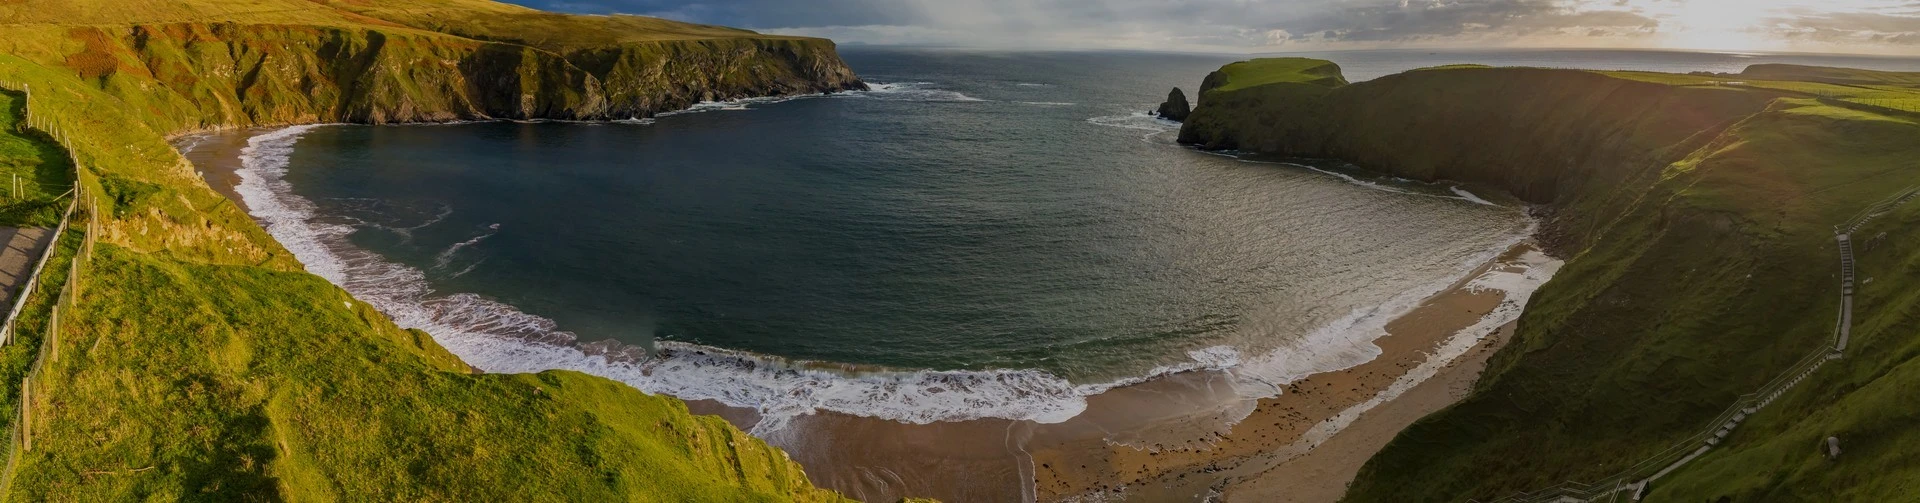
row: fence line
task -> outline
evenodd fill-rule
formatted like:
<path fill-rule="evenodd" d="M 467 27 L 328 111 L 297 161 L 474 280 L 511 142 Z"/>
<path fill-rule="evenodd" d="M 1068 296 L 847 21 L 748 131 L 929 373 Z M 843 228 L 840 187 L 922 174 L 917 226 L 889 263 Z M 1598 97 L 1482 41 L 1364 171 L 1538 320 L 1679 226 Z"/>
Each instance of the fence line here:
<path fill-rule="evenodd" d="M 47 363 L 58 359 L 59 336 L 63 318 L 78 302 L 85 264 L 89 263 L 101 227 L 96 194 L 86 188 L 87 171 L 80 164 L 63 131 L 35 116 L 31 90 L 27 85 L 0 80 L 0 87 L 21 92 L 25 95 L 25 127 L 40 131 L 58 143 L 74 170 L 73 188 L 54 199 L 71 197 L 69 204 L 26 284 L 21 290 L 4 322 L 0 324 L 0 346 L 10 345 L 17 337 L 18 319 L 33 297 L 48 264 L 58 251 L 63 238 L 70 231 L 82 232 L 81 243 L 67 265 L 66 282 L 57 292 L 49 309 L 44 332 L 26 376 L 21 381 L 18 417 L 8 425 L 7 461 L 0 477 L 0 499 L 9 493 L 21 453 L 32 450 L 35 403 L 48 400 L 49 394 L 40 376 Z M 71 225 L 76 214 L 84 214 L 86 228 L 77 231 Z"/>
<path fill-rule="evenodd" d="M 1555 486 L 1496 499 L 1495 503 L 1583 503 L 1619 501 L 1623 494 L 1638 502 L 1652 482 L 1670 473 L 1717 446 L 1748 417 L 1775 401 L 1826 363 L 1843 357 L 1851 327 L 1855 272 L 1850 235 L 1868 222 L 1898 206 L 1920 197 L 1920 186 L 1913 186 L 1875 202 L 1834 227 L 1842 264 L 1842 303 L 1830 343 L 1811 352 L 1754 392 L 1742 395 L 1729 407 L 1708 423 L 1708 428 L 1613 475 L 1591 483 L 1567 481 Z"/>
<path fill-rule="evenodd" d="M 57 132 L 41 121 L 36 122 L 30 85 L 11 81 L 0 80 L 0 88 L 17 91 L 23 94 L 25 117 L 23 121 L 27 128 L 38 130 L 52 138 L 58 143 L 71 166 L 75 168 L 74 189 L 55 197 L 56 201 L 69 195 L 76 196 L 63 215 L 61 222 L 46 250 L 41 254 L 26 283 L 20 288 L 4 321 L 0 323 L 0 346 L 10 345 L 14 341 L 16 319 L 38 285 L 47 262 L 52 256 L 80 198 L 76 194 L 80 183 L 80 165 L 63 134 Z"/>

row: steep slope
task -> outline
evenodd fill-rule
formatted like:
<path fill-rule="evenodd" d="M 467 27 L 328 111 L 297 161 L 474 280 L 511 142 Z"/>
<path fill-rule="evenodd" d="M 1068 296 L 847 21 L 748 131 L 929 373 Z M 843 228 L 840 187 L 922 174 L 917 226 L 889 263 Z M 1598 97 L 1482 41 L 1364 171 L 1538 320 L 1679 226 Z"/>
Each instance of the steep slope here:
<path fill-rule="evenodd" d="M 148 6 L 92 9 L 52 0 L 32 0 L 16 6 L 0 51 L 46 64 L 66 67 L 133 105 L 149 109 L 158 129 L 308 122 L 396 122 L 494 118 L 622 119 L 682 108 L 698 101 L 770 95 L 818 93 L 863 88 L 826 40 L 778 36 L 629 16 L 596 17 L 550 14 L 495 3 L 466 0 L 393 2 L 359 12 L 306 1 L 278 0 L 244 7 L 228 0 L 160 1 Z M 60 21 L 66 13 L 89 22 Z M 102 20 L 104 12 L 122 16 Z"/>
<path fill-rule="evenodd" d="M 1258 85 L 1207 92 L 1180 135 L 1186 143 L 1283 155 L 1343 159 L 1365 167 L 1415 179 L 1447 179 L 1500 186 L 1550 212 L 1542 234 L 1568 262 L 1552 282 L 1532 297 L 1514 341 L 1497 355 L 1469 398 L 1410 427 L 1367 464 L 1347 495 L 1351 501 L 1465 501 L 1606 477 L 1707 427 L 1714 415 L 1827 341 L 1835 322 L 1838 282 L 1831 225 L 1902 188 L 1920 183 L 1920 130 L 1910 116 L 1797 93 L 1795 85 L 1692 76 L 1449 66 L 1347 85 Z M 1850 489 L 1861 500 L 1891 499 L 1920 476 L 1910 469 L 1774 476 L 1785 465 L 1725 461 L 1765 444 L 1741 438 L 1703 458 L 1696 470 L 1750 471 L 1746 479 L 1711 478 L 1654 485 L 1648 499 L 1696 501 L 1732 494 L 1774 494 L 1807 478 Z M 1795 389 L 1806 398 L 1768 409 L 1754 420 L 1781 423 L 1741 431 L 1759 438 L 1801 427 L 1788 425 L 1818 412 L 1871 418 L 1878 432 L 1911 416 L 1868 390 L 1888 386 L 1904 358 L 1843 363 L 1851 377 L 1860 392 L 1829 387 Z M 1914 330 L 1890 323 L 1862 325 L 1906 348 Z M 1766 452 L 1799 460 L 1818 457 L 1810 442 Z M 1905 298 L 1867 307 L 1890 316 L 1915 307 Z M 1888 408 L 1874 413 L 1842 412 L 1850 401 Z M 1880 451 L 1881 458 L 1904 458 L 1897 466 L 1912 466 L 1913 456 Z M 1909 482 L 1861 482 L 1869 476 Z"/>
<path fill-rule="evenodd" d="M 32 88 L 26 104 L 37 127 L 58 134 L 59 143 L 35 132 L 41 150 L 70 151 L 85 195 L 81 219 L 99 219 L 99 240 L 79 278 L 78 299 L 64 311 L 56 338 L 48 330 L 47 309 L 67 278 L 49 278 L 23 317 L 18 342 L 0 349 L 10 427 L 31 416 L 32 449 L 12 449 L 5 499 L 25 501 L 215 500 L 488 501 L 840 501 L 843 497 L 812 487 L 797 463 L 715 417 L 693 417 L 678 400 L 644 394 L 609 380 L 569 372 L 514 375 L 477 375 L 423 333 L 399 329 L 378 312 L 310 273 L 232 203 L 210 190 L 165 140 L 170 135 L 206 128 L 328 121 L 378 122 L 478 118 L 624 118 L 711 98 L 859 88 L 828 42 L 645 19 L 559 16 L 474 0 L 380 2 L 407 11 L 364 9 L 376 2 L 190 0 L 134 3 L 93 0 L 24 0 L 0 4 L 0 79 Z M 523 39 L 452 16 L 522 15 L 542 22 Z M 30 400 L 23 402 L 18 379 L 43 339 L 51 346 Z M 61 271 L 77 253 L 78 226 L 48 270 Z M 532 44 L 542 30 L 575 35 L 568 44 Z M 41 170 L 66 167 L 59 156 L 35 161 Z"/>

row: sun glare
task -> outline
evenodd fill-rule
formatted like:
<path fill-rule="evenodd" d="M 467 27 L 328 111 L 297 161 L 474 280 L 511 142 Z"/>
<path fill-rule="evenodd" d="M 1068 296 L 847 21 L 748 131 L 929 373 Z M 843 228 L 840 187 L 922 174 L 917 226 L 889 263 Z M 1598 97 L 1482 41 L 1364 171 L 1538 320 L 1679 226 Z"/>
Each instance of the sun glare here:
<path fill-rule="evenodd" d="M 1645 15 L 1659 21 L 1662 44 L 1670 48 L 1718 51 L 1762 51 L 1788 48 L 1787 41 L 1768 31 L 1769 26 L 1797 13 L 1814 12 L 1842 13 L 1847 12 L 1871 12 L 1890 6 L 1886 0 L 1695 0 L 1679 1 L 1635 0 L 1628 4 Z"/>

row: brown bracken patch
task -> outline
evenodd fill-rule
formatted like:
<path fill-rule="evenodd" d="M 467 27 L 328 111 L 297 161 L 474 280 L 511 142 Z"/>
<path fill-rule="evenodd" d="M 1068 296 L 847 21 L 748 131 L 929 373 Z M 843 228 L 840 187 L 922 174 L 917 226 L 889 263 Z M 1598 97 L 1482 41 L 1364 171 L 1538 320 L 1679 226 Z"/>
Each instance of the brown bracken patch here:
<path fill-rule="evenodd" d="M 109 76 L 119 71 L 132 69 L 124 65 L 116 53 L 118 47 L 110 34 L 98 28 L 78 27 L 69 30 L 68 37 L 81 41 L 85 45 L 81 51 L 68 56 L 64 61 L 64 65 L 78 73 L 83 79 L 97 79 Z"/>

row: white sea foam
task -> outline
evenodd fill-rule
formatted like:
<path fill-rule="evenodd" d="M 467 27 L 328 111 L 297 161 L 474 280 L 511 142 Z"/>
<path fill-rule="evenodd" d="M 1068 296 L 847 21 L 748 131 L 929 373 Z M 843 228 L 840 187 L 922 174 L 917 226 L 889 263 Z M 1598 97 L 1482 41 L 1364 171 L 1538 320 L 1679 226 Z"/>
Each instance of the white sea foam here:
<path fill-rule="evenodd" d="M 960 92 L 938 88 L 935 82 L 900 82 L 898 83 L 869 83 L 869 90 L 841 93 L 833 96 L 856 98 L 864 98 L 894 101 L 946 102 L 982 102 L 986 100 L 970 96 Z"/>
<path fill-rule="evenodd" d="M 711 399 L 731 406 L 758 409 L 766 419 L 761 429 L 778 429 L 790 417 L 824 410 L 917 423 L 990 417 L 1056 422 L 1072 418 L 1085 408 L 1084 397 L 1141 379 L 1099 384 L 1076 384 L 1039 370 L 842 372 L 822 370 L 823 365 L 682 343 L 662 342 L 650 358 L 630 350 L 591 350 L 575 344 L 576 337 L 549 320 L 473 294 L 433 292 L 421 270 L 393 262 L 347 243 L 352 225 L 319 223 L 313 203 L 293 193 L 284 178 L 294 143 L 314 126 L 298 126 L 255 136 L 243 151 L 238 191 L 269 232 L 303 262 L 306 268 L 381 309 L 402 326 L 426 330 L 450 350 L 483 371 L 520 373 L 557 369 L 578 370 L 620 380 L 642 390 L 689 399 Z M 1215 358 L 1201 351 L 1193 364 L 1161 367 L 1157 374 L 1202 368 Z"/>
<path fill-rule="evenodd" d="M 1101 126 L 1144 131 L 1140 139 L 1148 143 L 1162 143 L 1166 140 L 1156 141 L 1156 137 L 1159 137 L 1166 133 L 1178 131 L 1181 126 L 1179 122 L 1160 118 L 1153 114 L 1141 112 L 1134 112 L 1130 114 L 1095 117 L 1086 119 L 1086 122 Z"/>
<path fill-rule="evenodd" d="M 659 117 L 719 111 L 739 111 L 750 110 L 753 105 L 772 104 L 819 96 L 819 95 L 804 95 L 755 97 L 721 101 L 702 101 L 682 110 L 662 112 L 654 115 Z M 635 119 L 641 124 L 652 124 L 651 119 Z"/>
<path fill-rule="evenodd" d="M 608 343 L 578 344 L 576 335 L 562 330 L 553 321 L 474 294 L 433 292 L 421 270 L 391 261 L 347 242 L 353 226 L 322 223 L 311 202 L 295 194 L 284 178 L 294 143 L 314 126 L 296 126 L 252 137 L 243 151 L 238 191 L 256 218 L 311 271 L 381 309 L 403 327 L 423 329 L 471 365 L 490 373 L 522 373 L 567 368 L 620 380 L 643 391 L 758 410 L 763 418 L 755 434 L 776 432 L 793 416 L 829 411 L 914 423 L 989 418 L 1023 419 L 1044 423 L 1064 422 L 1086 409 L 1086 397 L 1167 374 L 1199 370 L 1227 370 L 1262 389 L 1278 392 L 1277 385 L 1308 375 L 1358 365 L 1380 352 L 1371 344 L 1388 322 L 1452 281 L 1425 292 L 1408 292 L 1380 307 L 1357 311 L 1310 334 L 1301 344 L 1250 357 L 1225 346 L 1189 351 L 1187 362 L 1159 367 L 1138 377 L 1103 383 L 1076 384 L 1041 370 L 1018 369 L 975 371 L 842 370 L 835 365 L 798 361 L 678 342 L 661 342 L 652 353 Z M 1489 282 L 1485 288 L 1508 288 L 1520 283 Z"/>
<path fill-rule="evenodd" d="M 1161 132 L 1176 131 L 1180 129 L 1182 123 L 1160 118 L 1150 113 L 1134 112 L 1129 114 L 1094 117 L 1085 120 L 1086 122 L 1102 126 L 1149 131 L 1157 133 Z"/>
<path fill-rule="evenodd" d="M 1077 103 L 1065 102 L 1046 102 L 1024 101 L 1016 101 L 1015 103 L 1028 105 L 1041 106 L 1073 106 Z"/>
<path fill-rule="evenodd" d="M 1053 84 L 1037 83 L 1018 83 L 1015 85 L 1022 87 L 1053 87 Z"/>
<path fill-rule="evenodd" d="M 1384 390 L 1364 402 L 1349 407 L 1328 420 L 1317 424 L 1304 435 L 1300 443 L 1310 447 L 1319 445 L 1350 425 L 1364 413 L 1401 395 L 1431 378 L 1502 327 L 1518 319 L 1531 296 L 1557 272 L 1562 262 L 1533 250 L 1473 280 L 1466 286 L 1471 292 L 1499 291 L 1504 293 L 1501 303 L 1474 324 L 1455 333 L 1447 339 L 1419 365 L 1397 379 Z"/>
<path fill-rule="evenodd" d="M 665 117 L 688 114 L 721 111 L 741 111 L 750 110 L 759 105 L 774 104 L 803 99 L 818 98 L 865 98 L 892 101 L 949 102 L 974 102 L 987 101 L 955 91 L 940 89 L 932 82 L 905 82 L 901 83 L 869 83 L 869 89 L 839 92 L 828 94 L 812 94 L 742 98 L 722 101 L 705 101 L 694 104 L 686 109 L 657 113 L 655 117 Z M 653 119 L 634 119 L 630 121 L 615 121 L 641 124 L 654 124 Z"/>
<path fill-rule="evenodd" d="M 1462 199 L 1479 204 L 1490 206 L 1498 206 L 1497 204 L 1483 199 L 1459 186 L 1453 186 L 1448 188 L 1454 193 L 1462 197 Z"/>
<path fill-rule="evenodd" d="M 486 231 L 481 234 L 469 239 L 452 245 L 437 255 L 435 260 L 436 268 L 444 268 L 451 262 L 457 253 L 463 249 L 476 245 L 498 233 L 500 229 L 500 224 L 495 224 L 489 225 Z M 467 271 L 462 271 L 462 275 Z"/>

